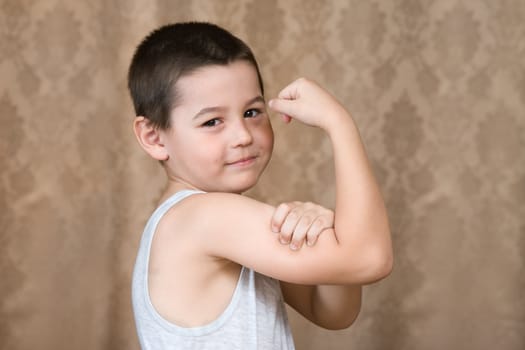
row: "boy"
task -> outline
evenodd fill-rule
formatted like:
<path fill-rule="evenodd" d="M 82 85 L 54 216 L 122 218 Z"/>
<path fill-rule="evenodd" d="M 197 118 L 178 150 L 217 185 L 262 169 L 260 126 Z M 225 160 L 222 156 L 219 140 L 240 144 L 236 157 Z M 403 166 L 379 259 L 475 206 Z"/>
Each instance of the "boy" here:
<path fill-rule="evenodd" d="M 255 184 L 270 159 L 273 146 L 273 134 L 266 108 L 262 81 L 256 61 L 250 49 L 240 40 L 221 28 L 207 23 L 181 23 L 163 27 L 150 34 L 138 47 L 130 67 L 129 86 L 136 111 L 134 130 L 140 145 L 152 157 L 161 162 L 167 174 L 168 184 L 157 209 L 146 226 L 136 262 L 133 279 L 133 304 L 139 338 L 144 349 L 294 349 L 282 299 L 311 321 L 325 328 L 336 329 L 348 327 L 358 315 L 361 299 L 361 285 L 377 281 L 390 273 L 392 262 L 391 242 L 385 208 L 372 174 L 356 127 L 345 109 L 331 96 L 311 81 L 300 79 L 287 86 L 269 104 L 270 108 L 283 115 L 285 122 L 295 119 L 326 131 L 333 145 L 336 179 L 336 205 L 333 229 L 330 215 L 322 208 L 312 204 L 271 206 L 240 195 Z"/>

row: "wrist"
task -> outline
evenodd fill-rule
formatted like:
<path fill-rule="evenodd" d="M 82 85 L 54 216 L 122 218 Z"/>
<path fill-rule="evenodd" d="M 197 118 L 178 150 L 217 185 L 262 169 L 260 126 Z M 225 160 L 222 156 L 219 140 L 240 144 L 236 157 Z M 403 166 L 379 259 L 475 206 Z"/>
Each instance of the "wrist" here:
<path fill-rule="evenodd" d="M 322 128 L 331 138 L 336 136 L 341 133 L 346 135 L 353 130 L 358 130 L 351 115 L 342 107 L 330 114 L 330 118 L 326 118 L 325 122 Z"/>

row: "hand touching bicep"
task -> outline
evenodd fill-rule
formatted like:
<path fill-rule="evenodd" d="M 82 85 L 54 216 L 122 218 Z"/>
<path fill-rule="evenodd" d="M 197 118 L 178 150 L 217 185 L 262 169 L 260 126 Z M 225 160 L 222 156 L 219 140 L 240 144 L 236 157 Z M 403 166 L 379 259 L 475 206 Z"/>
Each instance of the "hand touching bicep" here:
<path fill-rule="evenodd" d="M 291 250 L 297 250 L 301 248 L 305 242 L 309 246 L 313 246 L 316 242 L 318 237 L 324 230 L 333 228 L 334 222 L 334 212 L 314 203 L 293 201 L 295 202 L 291 202 L 283 203 L 276 207 L 275 211 L 272 217 L 272 231 L 279 235 L 279 241 L 283 244 L 289 244 Z"/>

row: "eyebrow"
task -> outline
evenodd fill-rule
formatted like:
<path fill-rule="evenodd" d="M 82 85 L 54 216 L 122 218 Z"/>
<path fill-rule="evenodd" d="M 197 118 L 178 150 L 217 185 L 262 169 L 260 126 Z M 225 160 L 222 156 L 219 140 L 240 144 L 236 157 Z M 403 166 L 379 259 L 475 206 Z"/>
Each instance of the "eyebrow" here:
<path fill-rule="evenodd" d="M 211 107 L 206 107 L 200 110 L 193 118 L 193 119 L 197 119 L 199 117 L 208 113 L 225 111 L 224 110 L 227 108 L 220 106 L 215 106 Z M 265 103 L 265 102 L 264 98 L 260 95 L 251 99 L 245 103 L 245 107 L 246 107 L 253 104 L 257 102 L 260 102 Z"/>

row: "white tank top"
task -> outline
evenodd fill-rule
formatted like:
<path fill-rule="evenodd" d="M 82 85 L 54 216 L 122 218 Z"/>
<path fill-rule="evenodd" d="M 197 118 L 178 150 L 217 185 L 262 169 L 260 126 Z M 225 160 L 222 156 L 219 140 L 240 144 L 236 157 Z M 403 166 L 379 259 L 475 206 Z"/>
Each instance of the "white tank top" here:
<path fill-rule="evenodd" d="M 147 223 L 141 240 L 133 274 L 132 287 L 132 302 L 136 326 L 141 346 L 143 350 L 202 349 L 218 350 L 227 349 L 295 349 L 280 288 L 279 281 L 260 274 L 250 269 L 242 267 L 237 285 L 229 304 L 219 317 L 210 323 L 197 327 L 185 328 L 172 323 L 163 318 L 154 308 L 149 296 L 148 283 L 148 265 L 152 240 L 157 226 L 161 218 L 173 205 L 190 195 L 199 192 L 187 190 L 178 192 L 169 198 L 156 209 Z"/>

